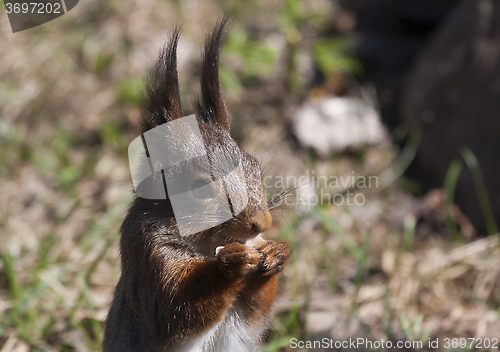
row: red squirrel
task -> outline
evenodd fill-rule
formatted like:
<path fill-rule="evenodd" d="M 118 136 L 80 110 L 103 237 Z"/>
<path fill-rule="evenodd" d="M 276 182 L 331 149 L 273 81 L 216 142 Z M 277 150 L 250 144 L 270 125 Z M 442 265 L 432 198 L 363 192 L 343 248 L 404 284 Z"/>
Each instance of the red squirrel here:
<path fill-rule="evenodd" d="M 243 172 L 247 203 L 243 211 L 219 225 L 185 236 L 180 235 L 170 199 L 145 199 L 136 195 L 121 228 L 120 250 L 122 272 L 106 322 L 103 346 L 103 352 L 203 351 L 234 352 L 256 351 L 269 318 L 278 287 L 278 276 L 289 259 L 290 247 L 287 243 L 264 240 L 261 234 L 272 225 L 271 204 L 265 201 L 261 168 L 257 160 L 239 147 L 229 134 L 229 114 L 221 92 L 218 75 L 219 54 L 228 20 L 224 18 L 207 38 L 204 51 L 201 75 L 201 101 L 197 106 L 196 118 L 207 152 L 240 159 Z M 142 119 L 142 134 L 156 127 L 184 116 L 179 93 L 176 53 L 180 31 L 175 30 L 146 81 Z M 193 213 L 194 222 L 209 221 L 208 216 Z M 206 210 L 211 207 L 209 196 L 206 202 Z"/>

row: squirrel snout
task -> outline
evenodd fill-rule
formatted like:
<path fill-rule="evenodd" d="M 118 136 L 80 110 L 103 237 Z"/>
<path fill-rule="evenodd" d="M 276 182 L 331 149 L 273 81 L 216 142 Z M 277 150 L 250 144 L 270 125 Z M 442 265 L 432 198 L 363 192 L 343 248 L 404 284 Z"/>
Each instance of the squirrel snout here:
<path fill-rule="evenodd" d="M 272 223 L 272 217 L 270 213 L 267 209 L 260 211 L 246 219 L 251 226 L 253 231 L 257 233 L 261 233 L 267 230 L 271 227 Z"/>

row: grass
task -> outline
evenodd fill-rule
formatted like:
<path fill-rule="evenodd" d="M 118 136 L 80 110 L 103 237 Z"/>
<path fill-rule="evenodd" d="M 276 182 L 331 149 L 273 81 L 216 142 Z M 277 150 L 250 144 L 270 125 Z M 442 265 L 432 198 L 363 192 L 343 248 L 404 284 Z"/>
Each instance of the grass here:
<path fill-rule="evenodd" d="M 444 182 L 444 188 L 446 195 L 446 224 L 448 231 L 456 243 L 461 241 L 459 230 L 457 225 L 453 219 L 452 209 L 454 202 L 454 196 L 459 177 L 462 170 L 463 164 L 460 160 L 454 159 L 450 164 L 447 171 Z"/>
<path fill-rule="evenodd" d="M 100 351 L 105 317 L 119 273 L 118 230 L 131 196 L 126 152 L 128 143 L 137 136 L 140 94 L 143 76 L 171 26 L 182 18 L 186 21 L 180 57 L 181 84 L 186 92 L 196 92 L 198 49 L 209 26 L 221 15 L 223 11 L 215 2 L 189 13 L 180 2 L 152 1 L 139 6 L 129 1 L 100 2 L 93 0 L 80 3 L 73 13 L 29 32 L 11 37 L 6 19 L 0 19 L 0 35 L 10 50 L 0 52 L 0 115 L 0 178 L 0 351 Z M 274 172 L 300 176 L 303 170 L 315 168 L 334 174 L 380 175 L 379 189 L 352 189 L 340 191 L 362 192 L 367 201 L 361 210 L 344 206 L 291 207 L 276 214 L 275 225 L 266 236 L 290 242 L 295 251 L 281 279 L 282 294 L 264 351 L 291 351 L 290 338 L 317 339 L 327 336 L 341 341 L 356 336 L 377 340 L 406 341 L 454 337 L 474 337 L 479 325 L 489 331 L 500 318 L 499 247 L 493 236 L 465 244 L 450 212 L 457 181 L 464 164 L 459 160 L 450 165 L 444 186 L 447 207 L 441 216 L 454 240 L 450 242 L 444 234 L 423 232 L 415 220 L 405 217 L 416 200 L 396 182 L 413 159 L 420 141 L 418 134 L 411 134 L 401 154 L 391 146 L 368 148 L 355 155 L 339 155 L 331 160 L 321 160 L 299 149 L 287 136 L 277 147 Z M 332 9 L 311 8 L 305 0 L 288 0 L 275 3 L 253 2 L 238 14 L 222 56 L 221 79 L 232 113 L 241 119 L 234 130 L 244 148 L 263 156 L 277 143 L 273 128 L 282 129 L 288 113 L 287 98 L 306 94 L 299 56 L 305 53 L 324 75 L 355 70 L 356 64 L 350 57 L 347 41 L 305 36 L 304 32 L 320 33 L 333 16 Z M 490 234 L 497 232 L 477 161 L 469 150 L 461 154 L 472 174 Z M 267 25 L 257 32 L 251 29 L 257 17 Z M 285 43 L 277 51 L 274 42 Z M 327 59 L 335 54 L 339 61 Z"/>
<path fill-rule="evenodd" d="M 8 310 L 0 326 L 0 332 L 6 333 L 13 328 L 23 340 L 34 348 L 39 344 L 39 339 L 47 339 L 55 333 L 62 332 L 74 329 L 83 337 L 86 346 L 91 350 L 99 350 L 102 342 L 103 320 L 92 317 L 82 319 L 80 315 L 82 307 L 91 314 L 96 314 L 96 307 L 89 293 L 93 278 L 99 264 L 105 257 L 109 249 L 115 242 L 117 238 L 116 230 L 105 236 L 105 234 L 119 220 L 131 198 L 127 195 L 115 205 L 113 209 L 97 222 L 93 226 L 82 239 L 80 245 L 85 253 L 98 253 L 90 263 L 85 271 L 76 271 L 77 280 L 75 284 L 79 292 L 78 296 L 68 305 L 67 298 L 61 295 L 54 283 L 60 284 L 61 277 L 72 263 L 68 262 L 51 262 L 47 257 L 51 249 L 56 245 L 54 237 L 50 236 L 45 239 L 35 260 L 36 265 L 28 275 L 32 280 L 21 285 L 15 269 L 16 259 L 8 254 L 0 253 L 0 258 L 6 273 L 10 295 L 9 299 L 13 308 Z M 44 292 L 65 306 L 67 325 L 62 331 L 56 327 L 56 319 L 51 319 L 44 302 Z M 60 341 L 61 350 L 77 348 L 72 341 Z M 38 346 L 36 350 L 52 350 Z"/>
<path fill-rule="evenodd" d="M 470 170 L 480 205 L 483 215 L 486 227 L 489 235 L 493 235 L 499 233 L 498 229 L 492 209 L 488 194 L 481 171 L 479 164 L 475 156 L 469 148 L 465 148 L 460 152 Z"/>

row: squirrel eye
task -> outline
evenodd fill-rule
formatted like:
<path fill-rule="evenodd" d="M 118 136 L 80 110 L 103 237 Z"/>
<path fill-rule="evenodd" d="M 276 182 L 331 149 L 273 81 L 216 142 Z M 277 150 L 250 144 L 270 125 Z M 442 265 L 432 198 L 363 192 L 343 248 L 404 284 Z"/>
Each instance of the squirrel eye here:
<path fill-rule="evenodd" d="M 191 185 L 192 194 L 198 199 L 209 199 L 214 198 L 214 194 L 211 185 L 210 187 L 210 183 L 205 180 L 201 179 L 197 179 L 192 182 Z"/>

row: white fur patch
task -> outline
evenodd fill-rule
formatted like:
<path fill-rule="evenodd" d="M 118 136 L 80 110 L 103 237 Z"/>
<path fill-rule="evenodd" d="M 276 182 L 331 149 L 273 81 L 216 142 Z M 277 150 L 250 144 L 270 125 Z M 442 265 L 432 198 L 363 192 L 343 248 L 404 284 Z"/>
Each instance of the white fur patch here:
<path fill-rule="evenodd" d="M 187 340 L 168 350 L 174 352 L 252 352 L 258 349 L 261 331 L 257 331 L 250 328 L 245 320 L 241 309 L 235 308 L 231 308 L 222 321 L 208 331 L 199 336 Z"/>

